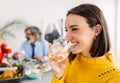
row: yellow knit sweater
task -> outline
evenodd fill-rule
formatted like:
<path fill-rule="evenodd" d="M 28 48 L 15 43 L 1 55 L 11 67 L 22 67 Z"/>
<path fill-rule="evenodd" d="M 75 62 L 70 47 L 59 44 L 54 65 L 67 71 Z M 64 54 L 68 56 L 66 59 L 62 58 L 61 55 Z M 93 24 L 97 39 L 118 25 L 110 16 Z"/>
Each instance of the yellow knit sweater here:
<path fill-rule="evenodd" d="M 96 58 L 88 58 L 82 55 L 83 54 L 78 54 L 72 62 L 72 63 L 67 62 L 63 77 L 59 80 L 54 76 L 53 77 L 51 83 L 120 83 L 120 71 L 119 67 L 116 66 L 113 61 L 112 56 L 110 53 L 106 53 L 105 56 L 106 57 Z"/>

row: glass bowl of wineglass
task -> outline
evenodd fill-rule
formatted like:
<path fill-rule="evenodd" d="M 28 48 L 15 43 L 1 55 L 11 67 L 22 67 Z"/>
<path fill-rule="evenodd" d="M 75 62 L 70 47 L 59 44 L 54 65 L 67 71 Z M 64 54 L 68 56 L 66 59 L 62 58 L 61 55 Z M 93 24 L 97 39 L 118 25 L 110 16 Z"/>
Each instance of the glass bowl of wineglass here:
<path fill-rule="evenodd" d="M 50 53 L 51 51 L 50 59 L 57 61 L 67 58 L 68 54 L 69 56 L 70 50 L 70 43 L 69 42 L 64 39 L 66 38 L 60 37 L 58 39 L 54 40 L 53 44 L 50 46 Z"/>

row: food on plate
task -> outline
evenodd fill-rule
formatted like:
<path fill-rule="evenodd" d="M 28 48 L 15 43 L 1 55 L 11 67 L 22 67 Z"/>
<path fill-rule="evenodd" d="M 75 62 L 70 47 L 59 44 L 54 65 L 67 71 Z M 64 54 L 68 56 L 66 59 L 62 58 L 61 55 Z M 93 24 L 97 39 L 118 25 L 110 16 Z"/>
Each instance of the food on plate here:
<path fill-rule="evenodd" d="M 39 69 L 44 70 L 46 66 L 47 65 L 40 65 L 42 66 L 38 66 L 37 69 Z"/>
<path fill-rule="evenodd" d="M 16 73 L 16 71 L 14 70 L 5 70 L 2 76 L 2 79 L 14 78 L 14 76 Z"/>
<path fill-rule="evenodd" d="M 17 70 L 8 70 L 0 71 L 0 80 L 9 79 L 19 78 L 23 77 L 24 73 L 23 72 L 23 67 L 24 66 L 20 65 L 15 67 L 17 67 Z M 1 68 L 2 68 L 2 67 L 1 66 Z"/>

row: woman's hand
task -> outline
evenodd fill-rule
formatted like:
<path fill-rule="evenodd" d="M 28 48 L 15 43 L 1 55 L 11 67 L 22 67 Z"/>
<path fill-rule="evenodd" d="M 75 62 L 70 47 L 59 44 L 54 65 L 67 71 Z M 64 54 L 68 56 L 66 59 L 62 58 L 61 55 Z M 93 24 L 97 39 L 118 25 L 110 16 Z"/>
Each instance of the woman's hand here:
<path fill-rule="evenodd" d="M 49 50 L 47 54 L 48 58 L 48 60 L 54 72 L 54 75 L 59 79 L 63 76 L 66 63 L 66 58 L 58 58 L 57 60 L 57 55 L 59 54 L 56 55 L 52 53 L 50 49 L 51 49 L 52 45 L 51 43 L 49 46 Z"/>

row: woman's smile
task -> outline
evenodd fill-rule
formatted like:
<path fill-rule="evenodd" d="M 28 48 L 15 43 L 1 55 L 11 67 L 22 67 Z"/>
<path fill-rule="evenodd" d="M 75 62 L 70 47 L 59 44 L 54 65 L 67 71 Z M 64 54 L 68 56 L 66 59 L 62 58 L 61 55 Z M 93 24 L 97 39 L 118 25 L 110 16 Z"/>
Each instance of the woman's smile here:
<path fill-rule="evenodd" d="M 79 43 L 77 42 L 71 42 L 71 51 L 78 47 Z"/>

